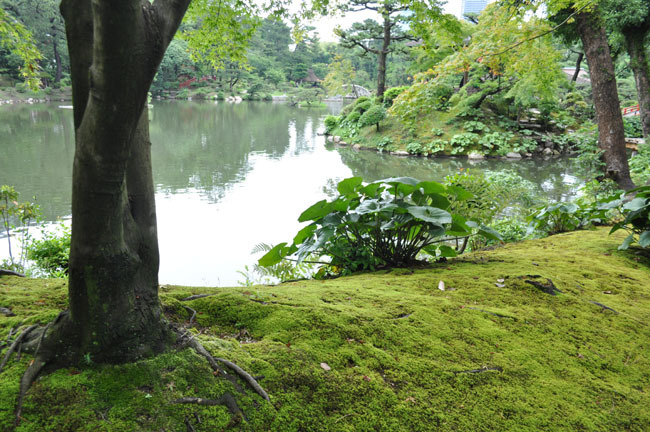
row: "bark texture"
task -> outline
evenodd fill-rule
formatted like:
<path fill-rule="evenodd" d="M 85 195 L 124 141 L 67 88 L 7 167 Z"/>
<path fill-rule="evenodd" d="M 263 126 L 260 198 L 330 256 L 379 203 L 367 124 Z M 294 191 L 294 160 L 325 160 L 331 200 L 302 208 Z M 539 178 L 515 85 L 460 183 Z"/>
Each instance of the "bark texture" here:
<path fill-rule="evenodd" d="M 582 12 L 576 15 L 578 30 L 584 49 L 590 71 L 590 76 L 598 125 L 599 137 L 599 147 L 603 150 L 606 167 L 606 177 L 611 178 L 625 191 L 635 187 L 630 177 L 625 145 L 625 140 L 622 117 L 617 89 L 613 63 L 604 28 L 599 17 L 599 12 L 597 8 L 590 12 Z"/>
<path fill-rule="evenodd" d="M 630 57 L 630 65 L 634 74 L 639 103 L 642 129 L 644 138 L 648 140 L 650 136 L 650 68 L 644 44 L 647 35 L 650 30 L 650 21 L 641 26 L 625 29 L 623 33 L 625 38 L 628 53 Z"/>
<path fill-rule="evenodd" d="M 156 0 L 152 3 L 146 0 L 62 0 L 61 11 L 65 20 L 70 56 L 74 106 L 75 146 L 72 204 L 72 236 L 69 272 L 69 291 L 70 309 L 49 330 L 42 351 L 43 355 L 53 355 L 66 362 L 73 361 L 83 355 L 90 355 L 93 361 L 120 363 L 161 351 L 170 343 L 171 333 L 163 318 L 158 298 L 158 271 L 159 261 L 146 101 L 149 88 L 162 57 L 186 10 L 190 0 Z"/>

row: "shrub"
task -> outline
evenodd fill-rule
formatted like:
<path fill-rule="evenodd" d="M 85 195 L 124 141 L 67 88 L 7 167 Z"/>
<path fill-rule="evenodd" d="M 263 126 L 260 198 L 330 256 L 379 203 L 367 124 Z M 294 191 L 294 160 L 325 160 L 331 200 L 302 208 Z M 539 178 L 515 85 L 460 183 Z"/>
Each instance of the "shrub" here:
<path fill-rule="evenodd" d="M 376 146 L 379 150 L 381 152 L 386 149 L 392 146 L 393 142 L 391 138 L 386 136 L 385 136 L 378 142 L 377 142 Z"/>
<path fill-rule="evenodd" d="M 640 116 L 635 116 L 631 117 L 624 117 L 623 120 L 624 128 L 625 132 L 625 136 L 629 138 L 642 138 L 643 134 Z"/>
<path fill-rule="evenodd" d="M 361 114 L 357 111 L 353 111 L 349 113 L 345 119 L 345 123 L 350 127 L 356 127 L 358 124 Z"/>
<path fill-rule="evenodd" d="M 457 187 L 467 191 L 473 196 L 462 200 L 451 199 L 450 210 L 465 218 L 486 224 L 492 221 L 495 217 L 505 206 L 505 198 L 502 190 L 498 187 L 496 187 L 481 174 L 475 174 L 469 171 L 466 171 L 445 177 L 444 184 L 450 187 Z"/>
<path fill-rule="evenodd" d="M 632 243 L 637 242 L 643 248 L 650 248 L 650 186 L 645 186 L 634 189 L 627 193 L 635 198 L 621 206 L 623 200 L 613 201 L 618 205 L 624 220 L 615 224 L 611 230 L 610 234 L 622 229 L 626 230 L 630 233 L 619 247 L 622 250 L 628 249 Z"/>
<path fill-rule="evenodd" d="M 444 135 L 444 131 L 442 129 L 433 127 L 435 128 L 433 128 L 431 129 L 431 133 L 435 136 L 440 136 Z"/>
<path fill-rule="evenodd" d="M 26 246 L 27 252 L 27 258 L 35 262 L 37 271 L 48 277 L 54 277 L 67 276 L 70 250 L 71 235 L 70 228 L 62 226 L 60 235 L 56 232 L 45 232 L 42 239 L 32 241 Z"/>
<path fill-rule="evenodd" d="M 565 232 L 579 230 L 595 225 L 606 224 L 610 219 L 610 211 L 618 202 L 611 199 L 606 202 L 588 203 L 584 200 L 578 200 L 569 203 L 563 202 L 540 208 L 527 218 L 529 222 L 528 230 L 528 234 L 536 233 L 544 235 L 552 235 Z"/>
<path fill-rule="evenodd" d="M 324 120 L 324 124 L 326 129 L 326 133 L 328 134 L 338 126 L 341 119 L 339 116 L 328 115 Z"/>
<path fill-rule="evenodd" d="M 360 117 L 358 122 L 361 127 L 373 125 L 376 125 L 377 130 L 379 130 L 379 123 L 385 118 L 386 114 L 386 110 L 382 106 L 378 105 L 373 105 Z"/>
<path fill-rule="evenodd" d="M 383 99 L 383 103 L 386 108 L 392 106 L 394 99 L 401 93 L 409 87 L 407 86 L 403 86 L 399 87 L 393 87 L 388 89 L 384 92 Z"/>
<path fill-rule="evenodd" d="M 437 139 L 427 144 L 426 149 L 428 153 L 433 154 L 444 152 L 447 146 L 448 142 L 445 140 L 439 139 Z"/>
<path fill-rule="evenodd" d="M 371 108 L 372 104 L 372 102 L 368 100 L 368 101 L 363 102 L 361 103 L 355 104 L 354 110 L 360 112 L 358 113 L 363 114 Z"/>
<path fill-rule="evenodd" d="M 420 143 L 416 142 L 410 142 L 406 147 L 406 151 L 410 153 L 411 154 L 420 154 L 424 153 L 424 148 Z"/>
<path fill-rule="evenodd" d="M 513 136 L 512 132 L 507 132 L 503 133 L 499 132 L 492 132 L 494 133 L 489 133 L 480 138 L 479 143 L 483 148 L 489 151 L 495 151 L 496 153 L 503 154 L 507 153 L 510 150 L 509 141 Z"/>
<path fill-rule="evenodd" d="M 190 95 L 189 90 L 186 88 L 183 89 L 177 93 L 176 97 L 180 99 L 187 99 Z"/>
<path fill-rule="evenodd" d="M 630 172 L 634 181 L 638 184 L 647 184 L 650 180 L 650 145 L 639 146 L 638 153 L 629 159 L 629 164 Z"/>
<path fill-rule="evenodd" d="M 453 154 L 457 154 L 465 152 L 473 145 L 478 141 L 479 136 L 475 133 L 467 132 L 468 133 L 456 134 L 451 138 L 450 143 L 452 148 L 451 153 Z"/>
<path fill-rule="evenodd" d="M 464 238 L 474 235 L 471 228 L 476 227 L 477 234 L 493 238 L 499 238 L 495 232 L 449 212 L 450 200 L 460 201 L 472 197 L 467 191 L 455 186 L 447 187 L 435 182 L 422 182 L 408 177 L 387 179 L 364 185 L 360 176 L 340 181 L 337 188 L 340 195 L 332 201 L 321 200 L 300 214 L 299 222 L 312 222 L 298 232 L 290 246 L 285 243 L 278 244 L 259 260 L 261 266 L 274 265 L 284 258 L 295 254 L 300 262 L 310 254 L 330 257 L 328 266 L 338 272 L 346 273 L 383 267 L 406 267 L 416 263 L 418 252 L 423 251 L 434 256 L 455 256 L 457 251 L 444 243 L 451 238 Z"/>
<path fill-rule="evenodd" d="M 463 126 L 466 131 L 471 132 L 489 132 L 489 128 L 483 123 L 479 121 L 466 121 Z"/>

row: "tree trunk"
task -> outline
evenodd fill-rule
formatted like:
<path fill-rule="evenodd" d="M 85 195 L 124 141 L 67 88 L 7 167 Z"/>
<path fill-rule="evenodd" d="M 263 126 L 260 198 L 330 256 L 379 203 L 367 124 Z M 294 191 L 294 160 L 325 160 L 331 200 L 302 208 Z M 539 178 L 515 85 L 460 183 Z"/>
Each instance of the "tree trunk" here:
<path fill-rule="evenodd" d="M 621 110 L 617 90 L 613 63 L 604 29 L 600 19 L 597 7 L 592 13 L 582 12 L 576 15 L 578 30 L 584 49 L 590 71 L 590 76 L 599 132 L 599 146 L 604 152 L 604 159 L 606 164 L 605 175 L 615 181 L 622 189 L 627 190 L 635 187 L 630 177 L 625 145 L 625 140 Z"/>
<path fill-rule="evenodd" d="M 576 82 L 580 72 L 581 68 L 581 64 L 584 57 L 584 53 L 580 52 L 576 61 L 575 71 L 573 75 L 571 80 L 572 82 Z"/>
<path fill-rule="evenodd" d="M 642 129 L 644 138 L 648 140 L 650 136 L 650 68 L 644 45 L 644 40 L 650 29 L 646 26 L 645 28 L 640 27 L 625 30 L 624 33 L 628 53 L 630 57 L 630 66 L 634 73 L 639 103 Z"/>
<path fill-rule="evenodd" d="M 171 333 L 163 318 L 158 298 L 158 248 L 146 101 L 149 88 L 162 57 L 182 18 L 190 0 L 150 1 L 62 0 L 61 10 L 65 20 L 69 46 L 74 104 L 75 142 L 72 205 L 72 235 L 69 271 L 69 313 L 53 326 L 50 344 L 63 343 L 65 347 L 58 360 L 74 361 L 87 354 L 96 362 L 124 362 L 161 351 L 171 342 Z"/>
<path fill-rule="evenodd" d="M 378 66 L 377 89 L 377 96 L 380 100 L 383 99 L 383 95 L 385 90 L 386 74 L 386 61 L 391 40 L 391 22 L 389 16 L 385 14 L 383 25 L 383 34 L 382 47 L 378 54 Z"/>

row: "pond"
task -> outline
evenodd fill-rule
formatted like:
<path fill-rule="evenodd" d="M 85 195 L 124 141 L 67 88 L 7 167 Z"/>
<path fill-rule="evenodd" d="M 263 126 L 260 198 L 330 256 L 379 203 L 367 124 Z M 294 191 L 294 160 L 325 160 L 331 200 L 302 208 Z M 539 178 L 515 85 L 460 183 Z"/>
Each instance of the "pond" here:
<path fill-rule="evenodd" d="M 580 182 L 567 159 L 507 161 L 494 159 L 472 162 L 462 158 L 425 159 L 421 158 L 403 158 L 372 152 L 326 146 L 322 133 L 324 116 L 340 111 L 341 106 L 333 104 L 321 109 L 303 109 L 267 102 L 233 104 L 208 102 L 166 101 L 154 103 L 150 123 L 161 260 L 160 284 L 231 286 L 244 279 L 239 272 L 256 262 L 250 251 L 260 242 L 273 243 L 290 240 L 299 227 L 297 216 L 309 205 L 332 194 L 338 181 L 349 176 L 360 176 L 369 181 L 395 176 L 410 176 L 425 180 L 439 180 L 462 169 L 483 170 L 511 169 L 537 184 L 554 200 L 563 200 L 573 195 Z M 34 199 L 40 205 L 45 222 L 69 221 L 74 135 L 71 111 L 51 104 L 3 106 L 0 110 L 0 183 L 13 185 L 21 194 L 21 200 Z M 7 258 L 6 239 L 0 233 L 0 258 Z"/>

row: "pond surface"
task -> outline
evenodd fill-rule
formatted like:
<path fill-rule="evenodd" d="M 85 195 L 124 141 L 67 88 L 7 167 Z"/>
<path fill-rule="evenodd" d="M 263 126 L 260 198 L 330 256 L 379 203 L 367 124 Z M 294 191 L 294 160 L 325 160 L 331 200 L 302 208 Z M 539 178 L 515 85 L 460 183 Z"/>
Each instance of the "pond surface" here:
<path fill-rule="evenodd" d="M 425 180 L 439 180 L 462 169 L 483 170 L 511 169 L 540 186 L 552 200 L 564 200 L 574 194 L 579 181 L 573 174 L 572 164 L 566 159 L 509 161 L 493 160 L 471 162 L 461 158 L 426 159 L 418 158 L 401 158 L 373 152 L 326 146 L 324 137 L 318 135 L 323 129 L 322 121 L 327 114 L 339 112 L 341 105 L 331 105 L 326 109 L 302 109 L 274 103 L 237 103 L 157 102 L 151 112 L 151 133 L 161 261 L 160 282 L 166 284 L 225 286 L 234 285 L 244 277 L 237 272 L 256 262 L 250 252 L 256 244 L 289 241 L 299 228 L 297 217 L 309 205 L 333 194 L 337 181 L 355 175 L 369 181 L 395 176 L 410 176 Z M 12 184 L 21 194 L 22 201 L 34 198 L 41 207 L 45 221 L 69 220 L 74 136 L 71 110 L 43 104 L 6 106 L 0 108 L 0 184 Z M 0 233 L 0 258 L 7 258 L 6 239 Z"/>

